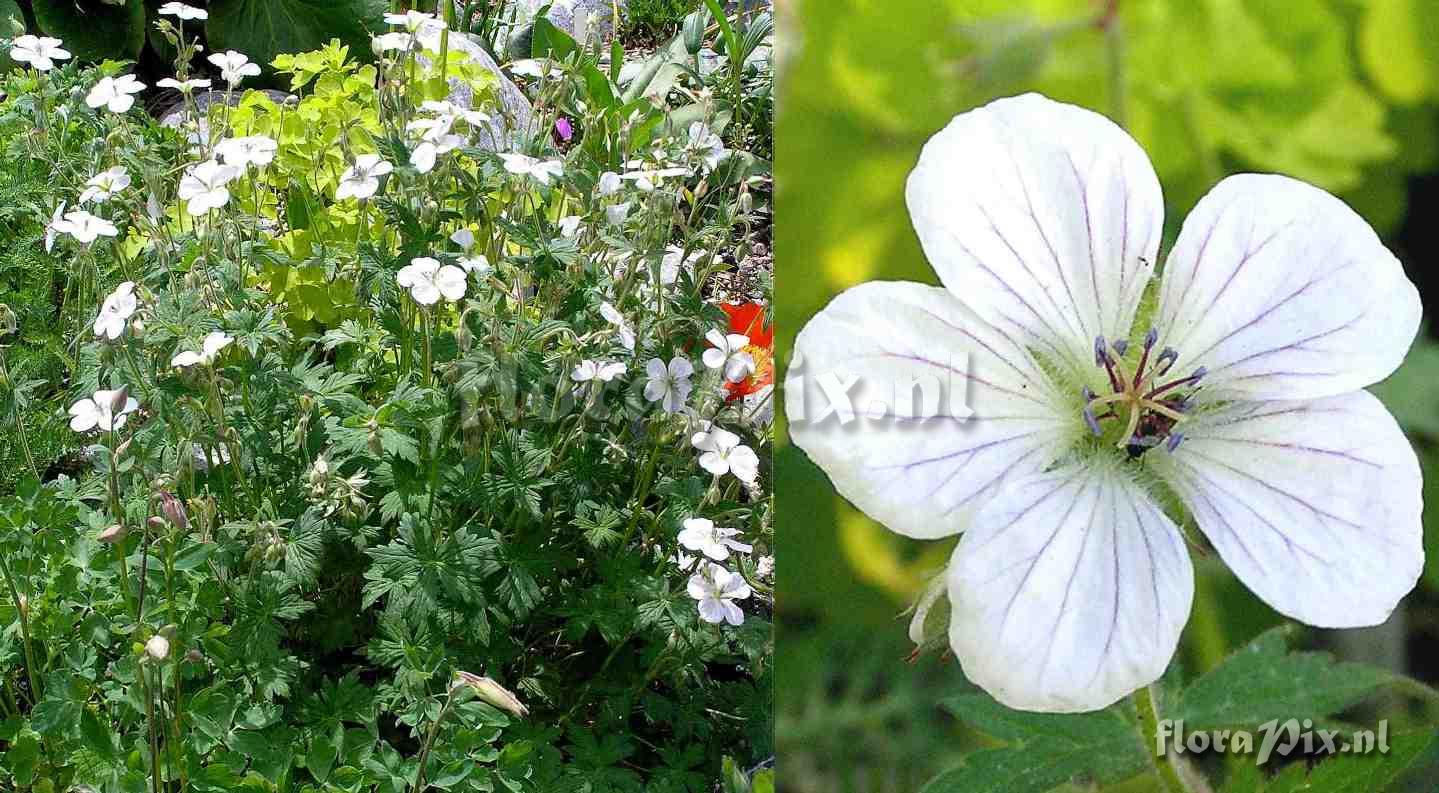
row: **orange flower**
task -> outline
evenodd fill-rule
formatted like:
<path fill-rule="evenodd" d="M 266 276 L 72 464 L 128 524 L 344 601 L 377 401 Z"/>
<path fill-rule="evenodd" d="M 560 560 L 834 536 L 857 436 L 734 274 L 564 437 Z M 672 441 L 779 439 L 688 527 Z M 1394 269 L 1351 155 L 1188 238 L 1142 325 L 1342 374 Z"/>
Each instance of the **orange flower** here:
<path fill-rule="evenodd" d="M 720 304 L 720 308 L 729 316 L 729 332 L 747 336 L 751 342 L 742 349 L 753 358 L 755 365 L 753 373 L 740 382 L 724 382 L 728 394 L 727 399 L 731 401 L 738 400 L 773 384 L 774 378 L 773 355 L 773 325 L 766 322 L 764 304 L 750 302 L 738 304 Z"/>

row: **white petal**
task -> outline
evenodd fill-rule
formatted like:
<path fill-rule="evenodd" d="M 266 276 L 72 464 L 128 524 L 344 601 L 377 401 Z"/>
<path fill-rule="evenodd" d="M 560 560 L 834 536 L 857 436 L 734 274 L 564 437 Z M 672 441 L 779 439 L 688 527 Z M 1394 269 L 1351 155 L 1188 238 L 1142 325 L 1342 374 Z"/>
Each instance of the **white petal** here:
<path fill-rule="evenodd" d="M 725 619 L 730 625 L 737 626 L 741 625 L 744 620 L 743 612 L 737 605 L 727 599 L 720 602 L 724 610 Z"/>
<path fill-rule="evenodd" d="M 435 278 L 435 284 L 447 300 L 457 301 L 464 297 L 467 285 L 466 272 L 462 269 L 452 265 L 441 266 Z"/>
<path fill-rule="evenodd" d="M 652 402 L 661 400 L 669 395 L 668 382 L 661 380 L 649 380 L 644 387 L 643 394 L 647 400 Z"/>
<path fill-rule="evenodd" d="M 711 597 L 707 597 L 699 601 L 698 609 L 700 617 L 707 622 L 717 624 L 725 621 L 726 613 L 725 603 L 717 598 Z"/>
<path fill-rule="evenodd" d="M 707 348 L 702 355 L 702 359 L 707 368 L 716 369 L 724 365 L 726 360 L 726 356 L 723 350 L 716 348 Z"/>
<path fill-rule="evenodd" d="M 668 372 L 664 360 L 656 358 L 649 360 L 646 364 L 646 373 L 649 378 L 653 380 L 666 380 Z"/>
<path fill-rule="evenodd" d="M 688 378 L 694 373 L 694 367 L 688 359 L 676 357 L 671 359 L 668 365 L 668 371 L 671 376 L 677 380 Z"/>
<path fill-rule="evenodd" d="M 753 481 L 758 475 L 759 460 L 755 452 L 747 446 L 740 446 L 731 452 L 728 459 L 731 472 L 740 480 L 748 482 Z"/>
<path fill-rule="evenodd" d="M 1379 624 L 1414 586 L 1423 567 L 1421 475 L 1416 456 L 1392 416 L 1372 394 L 1360 391 L 1312 402 L 1237 403 L 1216 414 L 1200 416 L 1183 425 L 1185 439 L 1172 455 L 1152 451 L 1155 466 L 1184 500 L 1202 530 L 1234 573 L 1257 595 L 1283 614 L 1319 627 L 1344 628 Z"/>
<path fill-rule="evenodd" d="M 1009 708 L 1051 712 L 1077 712 L 1104 708 L 1162 675 L 1175 650 L 1190 609 L 1193 592 L 1193 570 L 1179 530 L 1116 463 L 1100 463 L 1114 467 L 1072 466 L 1026 478 L 1001 492 L 979 513 L 957 547 L 948 574 L 951 607 L 950 641 L 966 676 Z"/>
<path fill-rule="evenodd" d="M 1203 364 L 1208 370 L 1208 387 L 1256 398 L 1315 398 L 1346 393 L 1380 381 L 1400 365 L 1417 331 L 1421 310 L 1417 290 L 1367 222 L 1336 197 L 1297 180 L 1275 175 L 1243 174 L 1224 179 L 1199 202 L 1184 224 L 1166 264 L 1156 324 L 1162 335 L 1161 344 L 1175 347 L 1185 373 Z"/>
<path fill-rule="evenodd" d="M 1099 114 L 1032 94 L 998 100 L 960 115 L 927 143 L 908 181 L 906 197 L 914 225 L 927 256 L 943 283 L 987 319 L 1028 339 L 1031 345 L 1078 368 L 1091 366 L 1094 337 L 1127 336 L 1155 259 L 1162 231 L 1163 205 L 1159 182 L 1144 152 L 1121 128 Z"/>
<path fill-rule="evenodd" d="M 701 454 L 698 461 L 701 467 L 713 475 L 717 476 L 721 476 L 729 471 L 729 462 L 716 452 L 708 451 Z"/>
<path fill-rule="evenodd" d="M 78 432 L 88 431 L 96 426 L 100 417 L 100 412 L 95 402 L 90 399 L 82 399 L 73 404 L 68 410 L 72 417 L 70 424 L 71 429 Z"/>
<path fill-rule="evenodd" d="M 171 362 L 171 366 L 180 368 L 192 366 L 201 362 L 202 358 L 200 353 L 195 351 L 182 351 L 174 356 Z"/>
<path fill-rule="evenodd" d="M 411 289 L 411 293 L 414 300 L 423 305 L 432 305 L 440 299 L 441 293 L 440 289 L 432 282 L 428 280 L 418 280 Z"/>
<path fill-rule="evenodd" d="M 1040 471 L 1062 453 L 1067 440 L 1084 429 L 1076 394 L 1072 405 L 1053 394 L 1043 373 L 1023 347 L 988 326 L 944 289 L 914 284 L 873 282 L 850 289 L 835 299 L 800 332 L 795 346 L 804 363 L 789 370 L 785 387 L 791 437 L 829 476 L 838 491 L 866 513 L 897 533 L 928 540 L 962 532 L 974 510 L 1008 479 Z M 859 380 L 847 393 L 852 411 L 827 396 L 822 386 L 827 379 L 834 390 L 850 376 Z M 886 403 L 888 416 L 877 421 L 862 418 L 872 402 Z M 912 396 L 923 390 L 934 395 L 928 407 Z M 842 424 L 833 416 L 815 421 L 830 406 L 838 409 Z M 973 418 L 963 419 L 966 408 L 973 408 Z"/>

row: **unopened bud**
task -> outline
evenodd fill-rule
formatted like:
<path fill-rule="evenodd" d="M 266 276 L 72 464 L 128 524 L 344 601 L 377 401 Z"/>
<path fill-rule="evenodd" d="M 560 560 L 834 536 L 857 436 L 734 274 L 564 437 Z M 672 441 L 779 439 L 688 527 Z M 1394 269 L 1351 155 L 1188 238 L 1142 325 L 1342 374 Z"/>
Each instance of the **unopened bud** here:
<path fill-rule="evenodd" d="M 129 398 L 128 385 L 122 385 L 119 389 L 115 390 L 112 394 L 109 407 L 113 416 L 122 413 Z"/>
<path fill-rule="evenodd" d="M 205 662 L 205 657 L 201 651 L 197 648 L 191 648 L 187 652 L 185 657 L 187 661 L 194 663 L 201 664 Z"/>
<path fill-rule="evenodd" d="M 500 709 L 519 717 L 528 716 L 528 710 L 513 693 L 489 677 L 476 675 L 468 672 L 461 671 L 456 673 L 454 686 L 469 686 L 480 699 Z"/>
<path fill-rule="evenodd" d="M 147 519 L 146 524 L 150 529 L 158 531 L 164 529 L 167 524 L 165 519 L 159 516 L 152 516 Z"/>
<path fill-rule="evenodd" d="M 122 524 L 117 523 L 107 527 L 99 532 L 97 536 L 98 541 L 105 544 L 115 544 L 123 541 L 128 532 L 127 528 Z"/>
<path fill-rule="evenodd" d="M 169 656 L 170 650 L 170 643 L 168 639 L 162 635 L 156 634 L 149 639 L 145 645 L 145 652 L 152 659 L 156 661 L 163 661 Z"/>
<path fill-rule="evenodd" d="M 189 520 L 183 503 L 171 493 L 167 491 L 161 493 L 161 510 L 166 519 L 177 529 L 184 531 L 189 529 Z"/>

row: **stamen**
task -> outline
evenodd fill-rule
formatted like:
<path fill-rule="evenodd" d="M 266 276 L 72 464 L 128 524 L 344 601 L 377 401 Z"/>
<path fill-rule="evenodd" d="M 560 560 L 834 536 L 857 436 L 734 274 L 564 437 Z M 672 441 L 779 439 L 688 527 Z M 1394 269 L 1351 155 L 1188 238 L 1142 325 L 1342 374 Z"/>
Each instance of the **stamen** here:
<path fill-rule="evenodd" d="M 1177 361 L 1178 355 L 1176 351 L 1170 347 L 1165 347 L 1156 359 L 1156 369 L 1155 376 L 1158 377 L 1166 375 L 1173 364 Z"/>
<path fill-rule="evenodd" d="M 1083 416 L 1086 423 L 1091 432 L 1097 437 L 1102 436 L 1102 429 L 1096 417 L 1092 407 L 1087 405 L 1083 411 Z"/>
<path fill-rule="evenodd" d="M 1141 401 L 1142 408 L 1148 409 L 1165 416 L 1173 420 L 1177 423 L 1186 420 L 1187 416 L 1163 403 L 1147 399 Z"/>
<path fill-rule="evenodd" d="M 1103 335 L 1096 337 L 1094 343 L 1094 352 L 1095 364 L 1098 366 L 1108 366 L 1107 346 Z"/>
<path fill-rule="evenodd" d="M 1120 339 L 1113 342 L 1112 347 L 1120 358 L 1127 354 L 1128 344 L 1127 340 Z"/>
<path fill-rule="evenodd" d="M 1160 386 L 1153 389 L 1144 396 L 1147 400 L 1159 394 L 1177 387 L 1187 384 L 1198 384 L 1201 379 L 1207 374 L 1207 367 L 1201 366 L 1194 371 L 1190 376 L 1173 381 Z"/>
<path fill-rule="evenodd" d="M 1171 433 L 1166 443 L 1166 449 L 1171 453 L 1173 453 L 1184 439 L 1183 433 L 1176 433 Z"/>

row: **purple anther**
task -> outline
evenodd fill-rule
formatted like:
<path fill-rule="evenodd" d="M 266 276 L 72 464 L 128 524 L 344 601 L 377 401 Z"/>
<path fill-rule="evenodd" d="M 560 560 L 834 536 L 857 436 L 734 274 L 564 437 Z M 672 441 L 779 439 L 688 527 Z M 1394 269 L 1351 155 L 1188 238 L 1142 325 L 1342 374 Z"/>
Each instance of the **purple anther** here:
<path fill-rule="evenodd" d="M 1127 340 L 1120 339 L 1115 341 L 1112 346 L 1115 351 L 1121 358 L 1127 354 L 1128 344 Z"/>
<path fill-rule="evenodd" d="M 1207 367 L 1201 366 L 1200 365 L 1188 379 L 1194 384 L 1198 384 L 1199 382 L 1208 372 Z"/>
<path fill-rule="evenodd" d="M 1093 434 L 1097 437 L 1102 436 L 1102 429 L 1091 406 L 1086 406 L 1083 411 L 1083 416 L 1086 423 Z"/>
<path fill-rule="evenodd" d="M 1081 391 L 1082 397 L 1086 403 L 1093 401 L 1095 398 L 1095 394 L 1088 386 L 1084 386 Z"/>
<path fill-rule="evenodd" d="M 1184 439 L 1183 433 L 1174 433 L 1168 436 L 1166 443 L 1166 447 L 1167 451 L 1173 453 Z"/>
<path fill-rule="evenodd" d="M 1177 361 L 1178 355 L 1176 351 L 1170 347 L 1165 347 L 1156 359 L 1156 366 L 1158 369 L 1158 374 L 1162 376 Z"/>
<path fill-rule="evenodd" d="M 1101 366 L 1106 366 L 1108 361 L 1107 350 L 1107 346 L 1103 336 L 1096 336 L 1094 343 L 1094 356 L 1096 365 Z"/>
<path fill-rule="evenodd" d="M 1155 345 L 1158 339 L 1158 332 L 1156 328 L 1151 328 L 1146 335 L 1144 342 L 1145 348 L 1147 350 Z"/>

